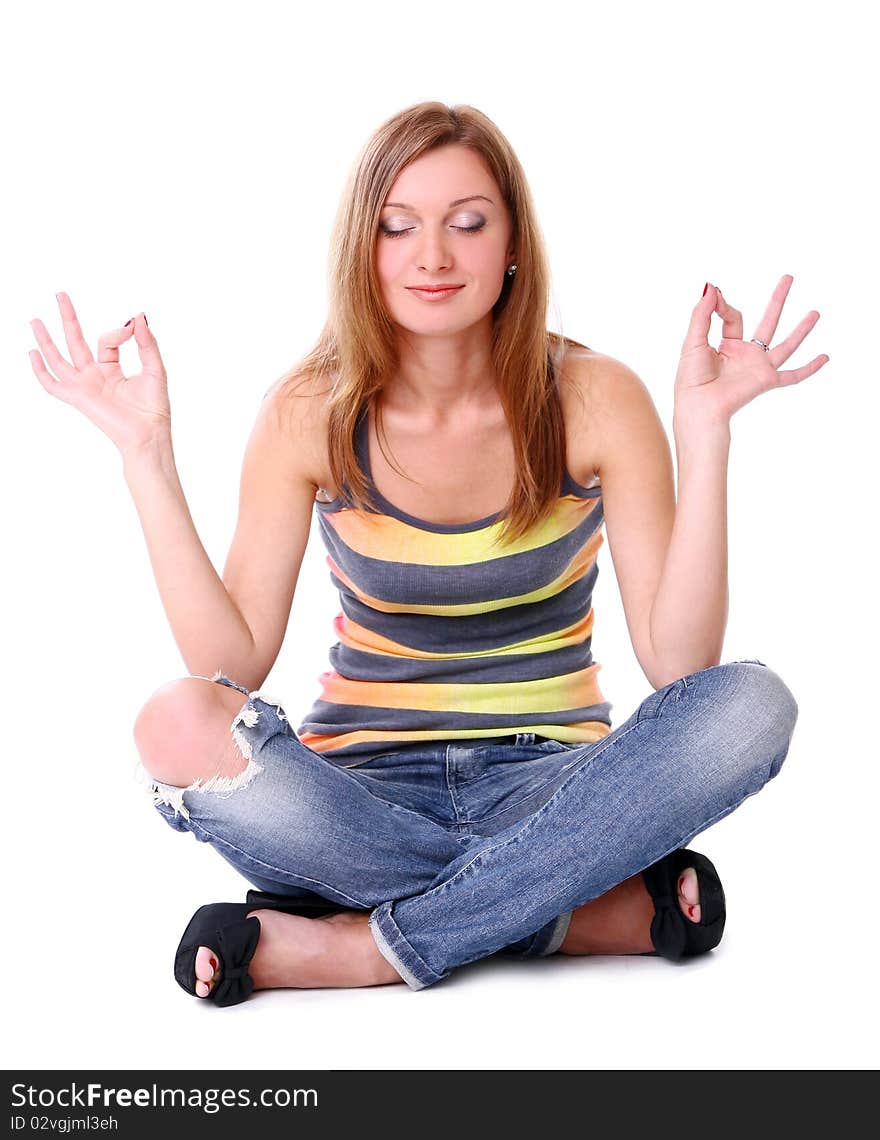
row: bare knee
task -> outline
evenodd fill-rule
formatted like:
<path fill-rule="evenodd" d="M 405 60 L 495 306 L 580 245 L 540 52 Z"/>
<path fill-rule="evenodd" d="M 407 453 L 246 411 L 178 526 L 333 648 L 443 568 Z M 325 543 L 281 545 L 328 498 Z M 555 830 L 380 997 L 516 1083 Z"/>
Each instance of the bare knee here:
<path fill-rule="evenodd" d="M 134 739 L 144 767 L 155 780 L 183 788 L 198 780 L 207 780 L 217 776 L 233 777 L 244 771 L 248 763 L 230 732 L 230 725 L 245 701 L 240 691 L 201 678 L 187 677 L 174 680 L 160 687 L 139 711 L 134 723 Z"/>

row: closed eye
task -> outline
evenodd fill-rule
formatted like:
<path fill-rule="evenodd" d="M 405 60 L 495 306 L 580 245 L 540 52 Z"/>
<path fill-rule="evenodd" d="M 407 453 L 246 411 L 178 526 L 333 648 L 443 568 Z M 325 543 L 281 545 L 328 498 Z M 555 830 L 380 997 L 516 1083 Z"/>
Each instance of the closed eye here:
<path fill-rule="evenodd" d="M 398 229 L 391 229 L 383 225 L 378 228 L 388 237 L 395 238 L 412 231 L 413 227 Z M 474 226 L 464 227 L 460 227 L 454 226 L 450 228 L 456 231 L 465 234 L 473 234 L 479 232 L 485 225 L 486 222 L 482 221 Z"/>

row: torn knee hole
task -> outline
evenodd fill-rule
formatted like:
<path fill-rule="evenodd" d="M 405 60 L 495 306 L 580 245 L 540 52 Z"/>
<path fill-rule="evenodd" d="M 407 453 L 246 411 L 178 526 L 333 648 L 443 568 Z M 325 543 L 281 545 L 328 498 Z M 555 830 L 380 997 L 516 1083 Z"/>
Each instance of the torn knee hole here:
<path fill-rule="evenodd" d="M 190 818 L 184 799 L 185 792 L 196 792 L 212 794 L 227 797 L 248 786 L 264 769 L 250 757 L 245 767 L 241 772 L 231 776 L 219 774 L 206 778 L 198 777 L 185 787 L 174 786 L 154 779 L 152 785 L 153 804 L 157 806 L 161 804 L 167 805 L 174 810 L 175 815 L 180 814 L 186 819 Z"/>
<path fill-rule="evenodd" d="M 172 785 L 154 778 L 151 783 L 154 806 L 162 804 L 171 807 L 176 815 L 189 819 L 190 815 L 184 800 L 185 792 L 204 793 L 227 797 L 246 787 L 263 771 L 263 767 L 254 758 L 252 745 L 238 726 L 241 723 L 249 727 L 256 725 L 261 712 L 246 702 L 234 719 L 229 730 L 234 743 L 231 747 L 229 759 L 237 766 L 244 760 L 244 767 L 230 775 L 224 774 L 220 771 L 209 777 L 197 777 L 187 786 Z"/>

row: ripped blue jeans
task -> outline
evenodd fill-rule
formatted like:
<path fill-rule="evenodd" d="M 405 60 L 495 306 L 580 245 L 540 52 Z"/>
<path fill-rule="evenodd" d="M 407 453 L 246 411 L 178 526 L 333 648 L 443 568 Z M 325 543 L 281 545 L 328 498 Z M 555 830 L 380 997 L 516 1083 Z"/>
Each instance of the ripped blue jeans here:
<path fill-rule="evenodd" d="M 369 926 L 379 949 L 411 989 L 420 990 L 442 980 L 455 968 L 497 953 L 526 957 L 545 957 L 560 949 L 573 910 L 662 858 L 729 813 L 777 774 L 787 754 L 799 707 L 782 678 L 760 661 L 748 660 L 717 665 L 680 678 L 651 693 L 625 722 L 596 743 L 568 744 L 527 733 L 501 738 L 386 746 L 347 765 L 302 745 L 279 703 L 218 673 L 209 680 L 235 687 L 247 698 L 229 728 L 249 763 L 241 776 L 178 787 L 153 781 L 154 804 L 170 825 L 210 844 L 257 889 L 294 896 L 322 896 L 345 908 L 370 910 Z"/>

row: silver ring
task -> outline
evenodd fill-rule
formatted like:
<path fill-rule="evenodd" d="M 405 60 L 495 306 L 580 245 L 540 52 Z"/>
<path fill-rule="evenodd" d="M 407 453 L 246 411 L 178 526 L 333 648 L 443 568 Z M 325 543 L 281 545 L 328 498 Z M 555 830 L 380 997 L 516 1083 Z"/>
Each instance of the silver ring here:
<path fill-rule="evenodd" d="M 752 338 L 751 342 L 759 344 L 763 348 L 765 352 L 769 352 L 769 346 L 759 339 L 757 338 Z"/>

